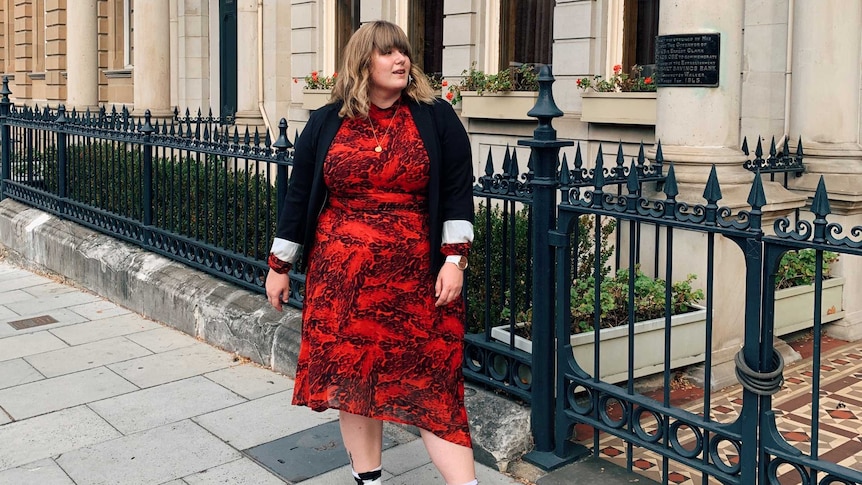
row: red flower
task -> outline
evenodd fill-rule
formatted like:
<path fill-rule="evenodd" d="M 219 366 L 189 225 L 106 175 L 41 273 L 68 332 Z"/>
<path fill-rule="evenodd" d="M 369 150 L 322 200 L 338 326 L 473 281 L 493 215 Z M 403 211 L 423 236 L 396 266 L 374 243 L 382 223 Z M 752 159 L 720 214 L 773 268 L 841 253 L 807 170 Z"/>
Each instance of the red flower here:
<path fill-rule="evenodd" d="M 644 83 L 648 85 L 651 84 L 652 84 L 653 81 L 651 77 L 650 78 L 649 76 L 644 78 Z"/>
<path fill-rule="evenodd" d="M 311 76 L 312 76 L 312 80 L 316 82 L 318 81 L 318 72 L 316 71 L 312 71 Z"/>
<path fill-rule="evenodd" d="M 622 66 L 619 64 L 613 66 L 613 70 L 615 74 L 619 74 L 621 72 Z"/>
<path fill-rule="evenodd" d="M 576 84 L 577 86 L 581 86 L 582 82 L 582 81 L 580 78 L 576 80 Z"/>
<path fill-rule="evenodd" d="M 334 72 L 332 76 L 333 80 L 334 79 L 337 77 L 338 73 L 336 72 Z"/>
<path fill-rule="evenodd" d="M 294 78 L 293 81 L 294 83 L 298 83 L 298 78 Z"/>
<path fill-rule="evenodd" d="M 451 101 L 454 97 L 454 95 L 451 91 L 446 94 L 446 96 L 447 100 Z"/>
<path fill-rule="evenodd" d="M 444 87 L 448 86 L 448 81 L 444 80 L 441 82 L 441 86 Z"/>

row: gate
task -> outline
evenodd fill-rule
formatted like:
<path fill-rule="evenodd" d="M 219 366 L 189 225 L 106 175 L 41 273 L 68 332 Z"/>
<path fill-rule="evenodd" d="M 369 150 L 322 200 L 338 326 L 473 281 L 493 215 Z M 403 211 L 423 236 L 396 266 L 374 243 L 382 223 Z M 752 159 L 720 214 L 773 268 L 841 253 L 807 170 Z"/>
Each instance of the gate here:
<path fill-rule="evenodd" d="M 614 437 L 626 449 L 628 470 L 633 470 L 633 449 L 645 450 L 659 458 L 662 483 L 677 482 L 671 467 L 685 468 L 693 482 L 735 484 L 771 483 L 840 484 L 862 483 L 861 471 L 834 463 L 820 451 L 824 392 L 821 388 L 822 265 L 825 252 L 862 256 L 861 226 L 847 230 L 826 220 L 831 211 L 822 179 L 808 214 L 778 219 L 772 226 L 764 227 L 762 209 L 767 203 L 758 166 L 747 201 L 751 209 L 735 212 L 719 205 L 723 195 L 714 166 L 702 195 L 707 204 L 691 205 L 676 200 L 678 192 L 673 166 L 668 167 L 659 191 L 648 198 L 642 166 L 604 168 L 600 153 L 588 188 L 570 183 L 571 170 L 564 164 L 558 168 L 557 153 L 566 142 L 558 141 L 550 119 L 560 115 L 549 92 L 553 79 L 546 67 L 541 71 L 539 101 L 530 114 L 540 120 L 533 139 L 520 142 L 532 148 L 533 271 L 532 354 L 532 415 L 536 448 L 524 458 L 546 469 L 555 468 L 589 452 L 598 457 L 603 443 Z M 792 446 L 786 430 L 779 426 L 772 396 L 782 388 L 785 362 L 773 345 L 776 267 L 786 251 L 806 249 L 815 253 L 814 360 L 810 374 L 810 408 L 807 416 L 793 417 L 806 428 L 807 444 Z M 657 247 L 654 277 L 664 277 L 663 306 L 670 309 L 676 301 L 674 241 L 694 235 L 705 243 L 704 326 L 695 335 L 679 338 L 669 310 L 658 320 L 662 383 L 660 394 L 646 395 L 635 388 L 635 362 L 640 355 L 656 350 L 636 343 L 634 300 L 643 262 L 637 248 L 641 239 L 653 237 Z M 628 363 L 619 386 L 605 378 L 603 348 L 609 345 L 601 331 L 593 331 L 591 358 L 574 357 L 572 341 L 574 287 L 589 282 L 589 293 L 577 296 L 592 302 L 592 329 L 602 328 L 603 282 L 614 278 L 626 282 L 627 300 L 624 349 L 613 357 Z M 713 341 L 713 312 L 720 305 L 744 305 L 744 317 L 739 323 L 743 344 L 734 361 L 737 379 L 742 385 L 737 416 L 716 417 L 710 390 Z M 673 404 L 671 397 L 673 351 L 681 346 L 704 348 L 704 400 L 695 410 Z M 744 262 L 744 302 L 715 301 L 717 245 L 734 250 Z M 593 222 L 589 233 L 595 252 L 599 254 L 605 226 L 613 224 L 617 233 L 617 273 L 611 276 L 601 257 L 594 257 L 588 272 L 577 264 L 584 217 Z M 592 428 L 591 450 L 571 442 L 576 425 Z M 605 177 L 626 178 L 625 191 L 605 192 Z M 801 162 L 801 146 L 794 158 L 785 147 L 785 161 Z"/>

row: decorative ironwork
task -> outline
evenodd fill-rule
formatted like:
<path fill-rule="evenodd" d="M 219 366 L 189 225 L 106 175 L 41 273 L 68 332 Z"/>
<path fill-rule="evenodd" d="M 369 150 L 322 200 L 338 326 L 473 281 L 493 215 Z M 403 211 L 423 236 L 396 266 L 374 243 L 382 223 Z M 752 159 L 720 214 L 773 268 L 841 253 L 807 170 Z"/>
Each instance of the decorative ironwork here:
<path fill-rule="evenodd" d="M 788 138 L 784 138 L 782 150 L 779 152 L 776 148 L 776 142 L 774 136 L 772 138 L 769 151 L 769 155 L 766 159 L 762 158 L 764 154 L 761 139 L 759 136 L 755 150 L 755 158 L 751 160 L 746 161 L 743 165 L 746 169 L 753 172 L 768 173 L 793 173 L 798 177 L 802 175 L 804 171 L 803 160 L 804 156 L 801 137 L 798 141 L 795 153 L 791 153 Z M 742 150 L 746 156 L 750 156 L 747 138 L 743 139 Z"/>

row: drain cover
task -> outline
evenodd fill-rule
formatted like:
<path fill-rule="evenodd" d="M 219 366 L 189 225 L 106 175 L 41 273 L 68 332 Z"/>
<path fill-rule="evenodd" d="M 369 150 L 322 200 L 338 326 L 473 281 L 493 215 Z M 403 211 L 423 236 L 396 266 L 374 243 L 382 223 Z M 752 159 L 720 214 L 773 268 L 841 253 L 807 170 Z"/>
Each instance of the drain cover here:
<path fill-rule="evenodd" d="M 59 322 L 49 315 L 43 315 L 25 319 L 7 322 L 8 324 L 17 330 L 21 330 L 55 323 Z"/>

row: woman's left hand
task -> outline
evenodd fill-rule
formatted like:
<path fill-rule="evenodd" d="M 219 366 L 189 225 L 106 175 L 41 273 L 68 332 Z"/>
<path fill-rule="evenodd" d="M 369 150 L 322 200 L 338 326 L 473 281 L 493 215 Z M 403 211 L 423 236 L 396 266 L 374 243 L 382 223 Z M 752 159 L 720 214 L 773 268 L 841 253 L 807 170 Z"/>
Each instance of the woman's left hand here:
<path fill-rule="evenodd" d="M 439 307 L 444 306 L 461 297 L 464 280 L 464 271 L 460 270 L 456 265 L 449 263 L 444 263 L 439 272 L 435 286 L 435 296 L 437 299 L 435 306 Z"/>

